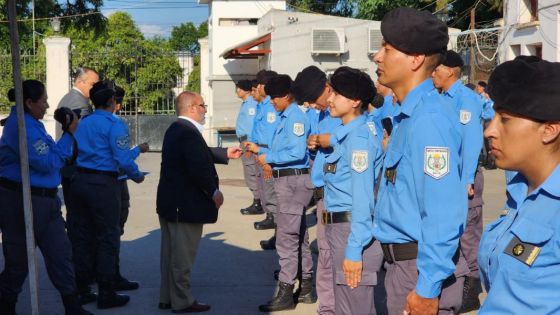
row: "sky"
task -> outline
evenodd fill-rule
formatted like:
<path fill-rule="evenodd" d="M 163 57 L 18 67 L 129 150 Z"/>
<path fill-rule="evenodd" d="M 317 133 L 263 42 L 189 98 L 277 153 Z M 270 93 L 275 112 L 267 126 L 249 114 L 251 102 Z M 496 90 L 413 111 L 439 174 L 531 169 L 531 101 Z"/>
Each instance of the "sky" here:
<path fill-rule="evenodd" d="M 208 5 L 198 5 L 198 0 L 104 0 L 104 5 L 101 11 L 106 16 L 116 11 L 124 11 L 131 14 L 138 27 L 146 37 L 151 37 L 157 35 L 166 37 L 170 36 L 172 27 L 182 23 L 191 22 L 197 25 L 207 20 L 208 16 Z"/>

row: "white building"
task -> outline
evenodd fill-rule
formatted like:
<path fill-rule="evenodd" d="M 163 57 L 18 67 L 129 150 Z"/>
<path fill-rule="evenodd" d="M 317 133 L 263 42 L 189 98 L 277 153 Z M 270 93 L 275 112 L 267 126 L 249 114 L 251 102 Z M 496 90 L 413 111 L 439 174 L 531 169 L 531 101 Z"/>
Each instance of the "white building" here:
<path fill-rule="evenodd" d="M 499 48 L 500 62 L 511 60 L 520 55 L 530 55 L 537 56 L 549 61 L 560 62 L 560 49 L 558 46 L 560 42 L 560 0 L 510 0 L 504 2 L 504 27 L 501 39 L 501 44 Z"/>

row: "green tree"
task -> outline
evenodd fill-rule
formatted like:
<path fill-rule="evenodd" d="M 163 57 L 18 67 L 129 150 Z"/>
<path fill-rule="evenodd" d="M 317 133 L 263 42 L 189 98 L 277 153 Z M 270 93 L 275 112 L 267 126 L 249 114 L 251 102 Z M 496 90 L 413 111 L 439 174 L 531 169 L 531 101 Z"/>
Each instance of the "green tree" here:
<path fill-rule="evenodd" d="M 346 0 L 288 0 L 287 3 L 291 8 L 298 11 L 319 13 L 332 15 L 343 16 L 352 16 L 354 12 L 354 5 L 353 1 Z"/>
<path fill-rule="evenodd" d="M 187 23 L 183 23 L 178 26 L 174 26 L 171 33 L 170 42 L 172 49 L 179 51 L 188 51 L 194 54 L 198 54 L 200 49 L 198 41 L 199 38 L 207 36 L 208 30 L 207 23 L 205 22 L 196 27 L 191 21 Z"/>
<path fill-rule="evenodd" d="M 194 56 L 193 61 L 193 68 L 188 78 L 188 83 L 185 89 L 189 91 L 193 91 L 199 93 L 200 93 L 201 88 L 200 77 L 200 56 Z"/>

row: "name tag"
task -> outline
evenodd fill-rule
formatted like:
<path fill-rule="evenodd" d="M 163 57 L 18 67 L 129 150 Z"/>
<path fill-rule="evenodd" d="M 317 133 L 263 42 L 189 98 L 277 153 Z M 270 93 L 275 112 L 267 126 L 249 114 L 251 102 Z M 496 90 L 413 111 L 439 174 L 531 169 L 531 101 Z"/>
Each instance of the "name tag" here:
<path fill-rule="evenodd" d="M 523 242 L 516 236 L 514 236 L 505 249 L 504 253 L 508 255 L 529 266 L 533 266 L 532 265 L 538 256 L 541 250 L 540 247 L 527 243 Z"/>
<path fill-rule="evenodd" d="M 335 173 L 336 171 L 337 165 L 335 164 L 328 163 L 324 165 L 324 173 Z"/>
<path fill-rule="evenodd" d="M 387 168 L 385 171 L 385 178 L 390 182 L 394 184 L 395 184 L 396 180 L 396 167 L 392 167 L 394 168 Z"/>

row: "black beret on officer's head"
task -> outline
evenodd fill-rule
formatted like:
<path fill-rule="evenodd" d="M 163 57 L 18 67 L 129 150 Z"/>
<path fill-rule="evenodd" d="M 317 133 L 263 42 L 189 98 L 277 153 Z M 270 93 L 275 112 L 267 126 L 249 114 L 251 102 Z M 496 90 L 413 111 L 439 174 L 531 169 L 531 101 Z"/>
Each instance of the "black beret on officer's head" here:
<path fill-rule="evenodd" d="M 236 87 L 244 91 L 246 91 L 250 92 L 252 89 L 252 85 L 250 80 L 241 80 L 236 83 Z"/>
<path fill-rule="evenodd" d="M 442 65 L 452 68 L 457 67 L 463 67 L 464 65 L 463 59 L 461 57 L 458 53 L 452 50 L 448 50 L 445 55 L 445 56 L 441 62 Z"/>
<path fill-rule="evenodd" d="M 115 94 L 114 85 L 109 81 L 99 81 L 93 85 L 90 91 L 90 98 L 93 104 L 97 107 L 104 108 L 108 106 L 108 102 Z"/>
<path fill-rule="evenodd" d="M 488 92 L 495 105 L 495 108 L 533 119 L 543 121 L 553 121 L 560 120 L 560 85 L 560 63 L 546 61 L 534 56 L 519 56 L 512 61 L 508 61 L 503 63 L 496 68 L 491 75 L 488 82 Z"/>
<path fill-rule="evenodd" d="M 273 98 L 279 97 L 283 97 L 289 94 L 291 90 L 293 82 L 291 78 L 287 75 L 283 74 L 278 74 L 270 79 L 265 86 L 265 90 L 266 94 Z"/>
<path fill-rule="evenodd" d="M 349 99 L 362 101 L 362 106 L 366 108 L 372 101 L 376 94 L 376 89 L 370 76 L 363 71 L 345 66 L 344 66 L 337 69 L 330 78 L 330 86 L 338 93 Z"/>
<path fill-rule="evenodd" d="M 266 85 L 270 79 L 277 75 L 278 74 L 274 71 L 266 70 L 262 70 L 258 72 L 256 77 L 258 84 L 261 84 Z"/>
<path fill-rule="evenodd" d="M 403 7 L 392 10 L 385 15 L 381 23 L 381 32 L 385 41 L 404 53 L 411 54 L 423 54 L 428 55 L 436 53 L 445 53 L 449 39 L 447 26 L 434 15 L 426 11 L 421 11 L 410 8 Z"/>
<path fill-rule="evenodd" d="M 115 95 L 116 103 L 118 104 L 122 104 L 125 95 L 125 91 L 122 87 L 118 86 L 115 86 Z"/>
<path fill-rule="evenodd" d="M 316 101 L 319 96 L 323 93 L 327 79 L 326 74 L 317 67 L 314 66 L 307 67 L 297 74 L 292 87 L 292 93 L 297 102 L 301 104 L 305 102 L 312 102 Z"/>

